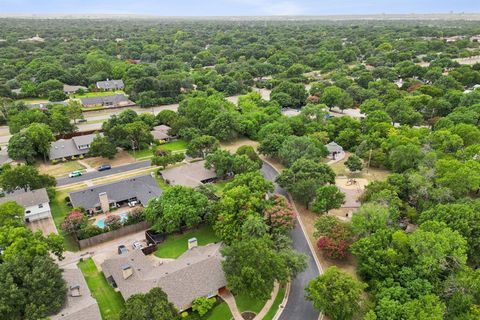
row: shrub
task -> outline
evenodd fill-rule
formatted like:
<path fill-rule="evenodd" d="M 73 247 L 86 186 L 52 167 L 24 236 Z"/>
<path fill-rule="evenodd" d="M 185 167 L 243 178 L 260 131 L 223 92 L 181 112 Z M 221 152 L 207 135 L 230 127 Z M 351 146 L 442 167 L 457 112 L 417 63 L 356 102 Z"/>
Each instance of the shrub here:
<path fill-rule="evenodd" d="M 54 165 L 59 163 L 59 161 L 55 159 L 53 160 L 51 160 L 51 164 Z"/>
<path fill-rule="evenodd" d="M 76 160 L 77 159 L 74 155 L 73 157 L 72 155 L 71 160 Z"/>
<path fill-rule="evenodd" d="M 109 229 L 107 230 L 115 230 L 120 228 L 121 226 L 121 220 L 119 216 L 117 215 L 108 215 L 105 219 L 105 227 Z"/>
<path fill-rule="evenodd" d="M 80 159 L 84 159 L 84 155 L 80 155 L 79 158 Z"/>
<path fill-rule="evenodd" d="M 66 158 L 62 158 L 61 160 L 62 162 L 66 162 L 68 160 Z"/>
<path fill-rule="evenodd" d="M 72 233 L 77 233 L 87 222 L 88 218 L 81 212 L 77 210 L 74 210 L 68 214 L 61 225 L 62 230 L 69 234 Z"/>
<path fill-rule="evenodd" d="M 211 310 L 215 303 L 215 298 L 212 298 L 200 297 L 196 299 L 195 299 L 192 304 L 192 310 L 195 311 L 201 316 L 205 315 L 207 312 Z"/>
<path fill-rule="evenodd" d="M 185 311 L 181 313 L 181 317 L 183 318 L 187 318 L 189 315 L 189 313 Z"/>
<path fill-rule="evenodd" d="M 144 209 L 140 207 L 136 207 L 131 210 L 127 217 L 127 219 L 124 223 L 124 225 L 129 225 L 134 224 L 140 222 L 144 220 Z"/>

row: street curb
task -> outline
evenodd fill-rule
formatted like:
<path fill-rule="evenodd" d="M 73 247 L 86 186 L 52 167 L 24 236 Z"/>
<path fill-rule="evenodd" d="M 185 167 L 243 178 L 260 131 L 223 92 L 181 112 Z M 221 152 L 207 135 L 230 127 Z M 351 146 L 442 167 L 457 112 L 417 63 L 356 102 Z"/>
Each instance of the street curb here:
<path fill-rule="evenodd" d="M 282 313 L 288 301 L 290 291 L 291 283 L 292 282 L 288 282 L 286 286 L 285 296 L 280 304 L 276 313 L 272 319 L 273 320 L 278 320 Z"/>
<path fill-rule="evenodd" d="M 288 194 L 287 192 L 289 200 L 291 203 L 297 215 L 297 220 L 299 223 L 308 245 L 311 251 L 320 274 L 323 274 L 323 269 L 318 259 L 317 255 L 311 242 L 306 231 L 294 201 L 293 200 L 289 192 Z M 265 163 L 272 167 L 279 175 L 281 173 L 268 161 L 264 159 L 261 160 L 265 162 Z M 321 311 L 318 319 L 321 320 L 325 317 Z M 281 314 L 281 311 L 278 316 L 278 318 Z M 287 299 L 288 301 L 288 296 Z M 282 310 L 283 312 L 283 307 Z"/>

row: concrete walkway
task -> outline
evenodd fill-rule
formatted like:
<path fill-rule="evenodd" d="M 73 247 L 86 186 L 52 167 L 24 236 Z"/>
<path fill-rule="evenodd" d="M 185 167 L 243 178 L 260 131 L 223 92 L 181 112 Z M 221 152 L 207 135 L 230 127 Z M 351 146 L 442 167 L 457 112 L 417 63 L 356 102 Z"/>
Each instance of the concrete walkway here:
<path fill-rule="evenodd" d="M 235 299 L 231 292 L 227 290 L 224 291 L 220 293 L 220 297 L 226 302 L 232 314 L 234 320 L 244 320 L 240 312 L 237 307 Z"/>
<path fill-rule="evenodd" d="M 275 281 L 271 297 L 270 298 L 266 303 L 262 309 L 253 320 L 262 320 L 266 315 L 269 311 L 273 304 L 277 296 L 279 289 L 279 284 L 276 282 Z"/>

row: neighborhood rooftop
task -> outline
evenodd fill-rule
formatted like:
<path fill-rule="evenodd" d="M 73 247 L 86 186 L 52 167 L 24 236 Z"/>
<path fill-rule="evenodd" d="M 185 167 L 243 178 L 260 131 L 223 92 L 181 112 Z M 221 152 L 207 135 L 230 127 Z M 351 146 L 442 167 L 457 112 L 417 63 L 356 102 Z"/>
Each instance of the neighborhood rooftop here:
<path fill-rule="evenodd" d="M 94 138 L 95 138 L 96 134 L 86 134 L 88 135 L 77 136 L 70 139 L 62 139 L 52 142 L 49 155 L 49 159 L 52 160 L 87 154 L 89 150 L 90 145 Z"/>
<path fill-rule="evenodd" d="M 115 95 L 102 96 L 98 96 L 82 98 L 80 100 L 83 106 L 84 105 L 118 105 L 122 103 L 130 104 L 132 102 L 123 94 L 113 94 Z"/>
<path fill-rule="evenodd" d="M 77 267 L 73 268 L 68 268 L 64 269 L 63 276 L 67 285 L 67 298 L 66 303 L 60 312 L 55 315 L 50 317 L 51 320 L 102 320 L 97 302 L 94 298 L 93 298 L 82 273 Z"/>
<path fill-rule="evenodd" d="M 0 198 L 0 203 L 2 203 L 10 201 L 14 201 L 23 206 L 26 207 L 34 206 L 39 204 L 48 203 L 49 199 L 46 189 L 42 188 L 37 190 L 29 191 L 25 192 L 24 190 L 18 190 L 12 193 L 8 193 L 3 197 Z"/>
<path fill-rule="evenodd" d="M 107 90 L 120 90 L 124 88 L 124 84 L 123 80 L 108 80 L 108 79 L 105 81 L 100 81 L 96 83 L 97 88 Z"/>
<path fill-rule="evenodd" d="M 109 202 L 114 203 L 135 198 L 144 205 L 146 205 L 150 199 L 160 196 L 162 192 L 154 178 L 149 174 L 146 175 L 130 178 L 107 184 L 87 188 L 79 191 L 71 192 L 69 195 L 71 202 L 74 207 L 81 207 L 89 210 L 101 206 L 99 194 L 106 193 Z"/>
<path fill-rule="evenodd" d="M 196 298 L 204 296 L 216 295 L 219 289 L 226 286 L 226 281 L 222 267 L 222 257 L 220 253 L 221 243 L 192 248 L 173 261 L 160 264 L 151 262 L 140 250 L 134 250 L 126 254 L 106 260 L 102 265 L 102 269 L 108 281 L 114 282 L 126 301 L 132 295 L 138 293 L 146 293 L 156 286 L 160 287 L 167 293 L 169 301 L 173 303 L 180 311 L 189 307 Z"/>
<path fill-rule="evenodd" d="M 163 140 L 167 140 L 171 138 L 171 137 L 168 133 L 171 128 L 169 126 L 163 125 L 157 125 L 159 126 L 155 126 L 151 132 L 154 138 L 154 139 Z"/>
<path fill-rule="evenodd" d="M 215 170 L 205 168 L 205 161 L 199 161 L 197 162 L 184 164 L 180 166 L 176 167 L 169 168 L 160 172 L 163 178 L 168 184 L 175 185 L 181 185 L 193 187 L 199 186 L 216 178 Z"/>

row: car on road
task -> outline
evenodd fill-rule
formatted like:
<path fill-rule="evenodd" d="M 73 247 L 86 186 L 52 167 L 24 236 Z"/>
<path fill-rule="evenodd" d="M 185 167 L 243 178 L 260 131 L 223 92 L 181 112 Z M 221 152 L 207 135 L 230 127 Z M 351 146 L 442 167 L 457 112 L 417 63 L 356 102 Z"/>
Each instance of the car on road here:
<path fill-rule="evenodd" d="M 76 171 L 74 171 L 69 174 L 69 176 L 70 178 L 82 176 L 82 172 L 78 170 Z"/>
<path fill-rule="evenodd" d="M 77 121 L 78 123 L 82 123 L 87 122 L 87 119 L 78 119 Z"/>
<path fill-rule="evenodd" d="M 111 169 L 111 165 L 107 164 L 104 164 L 102 165 L 97 168 L 97 171 L 103 171 Z"/>
<path fill-rule="evenodd" d="M 119 255 L 127 253 L 128 251 L 127 247 L 125 245 L 122 245 L 118 246 L 118 253 Z"/>
<path fill-rule="evenodd" d="M 143 249 L 143 246 L 141 242 L 139 241 L 134 241 L 132 246 L 134 250 L 139 250 Z"/>

